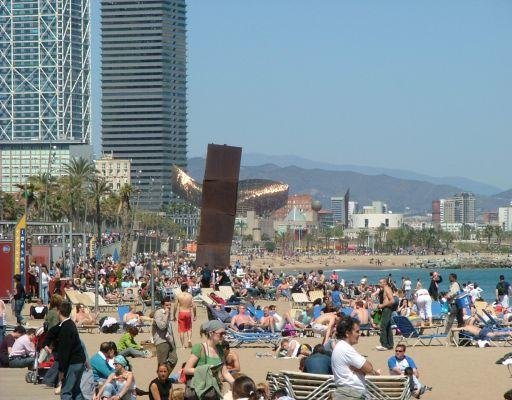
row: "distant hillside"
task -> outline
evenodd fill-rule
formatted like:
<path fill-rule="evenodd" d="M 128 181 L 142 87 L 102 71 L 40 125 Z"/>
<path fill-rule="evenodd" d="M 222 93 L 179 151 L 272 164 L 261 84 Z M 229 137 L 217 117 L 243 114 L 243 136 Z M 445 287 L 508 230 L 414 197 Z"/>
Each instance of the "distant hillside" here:
<path fill-rule="evenodd" d="M 406 170 L 375 167 L 367 166 L 344 164 L 341 165 L 315 161 L 304 158 L 291 155 L 274 156 L 256 153 L 243 153 L 242 158 L 242 165 L 247 166 L 256 166 L 268 164 L 274 164 L 281 167 L 296 166 L 306 169 L 319 169 L 331 171 L 349 171 L 356 172 L 367 175 L 387 175 L 396 178 L 429 182 L 438 185 L 447 185 L 457 187 L 477 194 L 489 196 L 499 193 L 504 189 L 463 177 L 435 177 Z"/>
<path fill-rule="evenodd" d="M 290 194 L 307 193 L 322 202 L 324 208 L 328 209 L 330 205 L 330 197 L 343 195 L 349 187 L 352 199 L 358 201 L 360 205 L 370 204 L 374 200 L 385 201 L 394 212 L 403 212 L 407 209 L 414 213 L 422 213 L 431 211 L 431 202 L 435 199 L 449 197 L 462 190 L 458 187 L 447 185 L 436 185 L 429 182 L 414 180 L 400 179 L 385 175 L 367 175 L 350 171 L 331 171 L 319 169 L 305 169 L 294 166 L 282 167 L 272 164 L 257 166 L 241 166 L 240 179 L 258 178 L 278 180 L 290 184 Z M 202 183 L 205 164 L 205 158 L 193 158 L 188 160 L 188 171 L 193 178 Z M 477 210 L 492 210 L 503 204 L 502 199 L 484 196 L 477 196 Z"/>

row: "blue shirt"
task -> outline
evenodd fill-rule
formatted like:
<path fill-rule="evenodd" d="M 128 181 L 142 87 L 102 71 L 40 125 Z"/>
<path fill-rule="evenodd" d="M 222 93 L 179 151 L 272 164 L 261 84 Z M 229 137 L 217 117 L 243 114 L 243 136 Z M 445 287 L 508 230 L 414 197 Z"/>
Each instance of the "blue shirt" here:
<path fill-rule="evenodd" d="M 103 355 L 98 352 L 90 359 L 90 365 L 93 372 L 94 380 L 96 383 L 100 379 L 107 379 L 108 377 L 114 370 L 109 364 L 107 360 Z"/>
<path fill-rule="evenodd" d="M 395 356 L 390 357 L 388 360 L 388 367 L 390 371 L 398 366 L 403 374 L 406 367 L 410 367 L 414 369 L 417 368 L 414 362 L 411 358 L 406 355 L 402 360 L 400 360 Z"/>
<path fill-rule="evenodd" d="M 314 353 L 306 358 L 304 361 L 304 372 L 316 374 L 332 375 L 331 357 L 321 353 Z"/>

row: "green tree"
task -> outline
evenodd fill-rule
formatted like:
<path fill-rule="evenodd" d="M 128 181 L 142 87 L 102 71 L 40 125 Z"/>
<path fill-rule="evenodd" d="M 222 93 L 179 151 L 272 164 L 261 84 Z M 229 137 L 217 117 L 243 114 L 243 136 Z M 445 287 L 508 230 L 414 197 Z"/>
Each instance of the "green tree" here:
<path fill-rule="evenodd" d="M 504 232 L 502 227 L 498 225 L 497 225 L 495 226 L 494 227 L 494 233 L 496 237 L 497 243 L 498 241 L 498 246 L 500 246 L 503 238 L 504 236 Z"/>
<path fill-rule="evenodd" d="M 486 225 L 483 232 L 485 238 L 486 236 L 488 245 L 491 243 L 491 240 L 495 232 L 494 227 L 491 225 Z"/>
<path fill-rule="evenodd" d="M 80 217 L 83 213 L 84 217 L 83 223 L 85 223 L 86 216 L 85 197 L 87 185 L 95 180 L 96 180 L 96 170 L 93 162 L 82 157 L 78 158 L 72 158 L 69 163 L 64 165 L 66 175 L 63 180 L 63 188 L 64 190 L 63 203 L 66 207 L 68 216 L 73 225 L 74 228 L 78 228 L 80 221 Z"/>

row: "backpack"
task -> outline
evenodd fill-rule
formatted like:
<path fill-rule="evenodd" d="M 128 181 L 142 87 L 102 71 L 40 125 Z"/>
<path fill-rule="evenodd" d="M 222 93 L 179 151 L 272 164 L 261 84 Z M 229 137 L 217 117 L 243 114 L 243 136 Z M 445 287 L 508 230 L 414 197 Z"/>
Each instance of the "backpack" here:
<path fill-rule="evenodd" d="M 506 293 L 506 286 L 504 280 L 503 282 L 499 282 L 497 286 L 498 294 L 500 296 L 502 296 L 509 293 Z"/>

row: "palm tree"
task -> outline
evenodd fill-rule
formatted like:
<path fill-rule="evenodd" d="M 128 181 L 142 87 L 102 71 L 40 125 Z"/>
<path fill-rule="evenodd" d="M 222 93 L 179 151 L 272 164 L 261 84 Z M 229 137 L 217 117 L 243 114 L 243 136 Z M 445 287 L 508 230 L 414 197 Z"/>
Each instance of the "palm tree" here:
<path fill-rule="evenodd" d="M 100 177 L 98 177 L 90 182 L 89 193 L 92 198 L 94 202 L 95 218 L 98 238 L 98 242 L 102 241 L 101 240 L 101 227 L 102 223 L 101 204 L 101 200 L 111 192 L 110 185 L 106 181 L 106 180 Z"/>
<path fill-rule="evenodd" d="M 492 238 L 495 232 L 494 229 L 495 228 L 491 225 L 486 225 L 483 233 L 486 238 L 487 238 L 488 244 L 490 244 Z"/>
<path fill-rule="evenodd" d="M 121 214 L 121 227 L 122 225 L 121 234 L 121 249 L 120 260 L 125 263 L 129 262 L 131 258 L 132 249 L 131 230 L 133 216 L 130 203 L 130 198 L 133 192 L 133 186 L 126 184 L 121 187 L 119 193 L 119 197 L 120 201 L 119 206 L 119 210 Z"/>
<path fill-rule="evenodd" d="M 338 225 L 334 227 L 333 228 L 331 232 L 333 238 L 334 237 L 336 241 L 339 244 L 344 236 L 344 232 L 343 227 L 342 225 Z"/>
<path fill-rule="evenodd" d="M 357 239 L 358 247 L 365 247 L 369 236 L 369 233 L 368 229 L 362 229 L 358 231 L 357 235 Z"/>
<path fill-rule="evenodd" d="M 504 234 L 503 228 L 501 226 L 497 225 L 498 226 L 494 226 L 494 232 L 496 236 L 496 239 L 498 243 L 498 246 L 500 246 L 503 238 Z"/>
<path fill-rule="evenodd" d="M 76 228 L 80 220 L 81 208 L 85 203 L 85 191 L 87 184 L 95 179 L 96 175 L 96 170 L 93 162 L 82 157 L 77 158 L 72 158 L 68 164 L 64 164 L 66 176 L 63 182 L 65 186 L 66 192 L 65 202 L 67 203 L 68 215 L 74 226 Z M 84 213 L 84 224 L 86 217 Z"/>
<path fill-rule="evenodd" d="M 23 212 L 23 205 L 10 193 L 0 192 L 0 220 L 18 220 L 21 216 Z"/>

